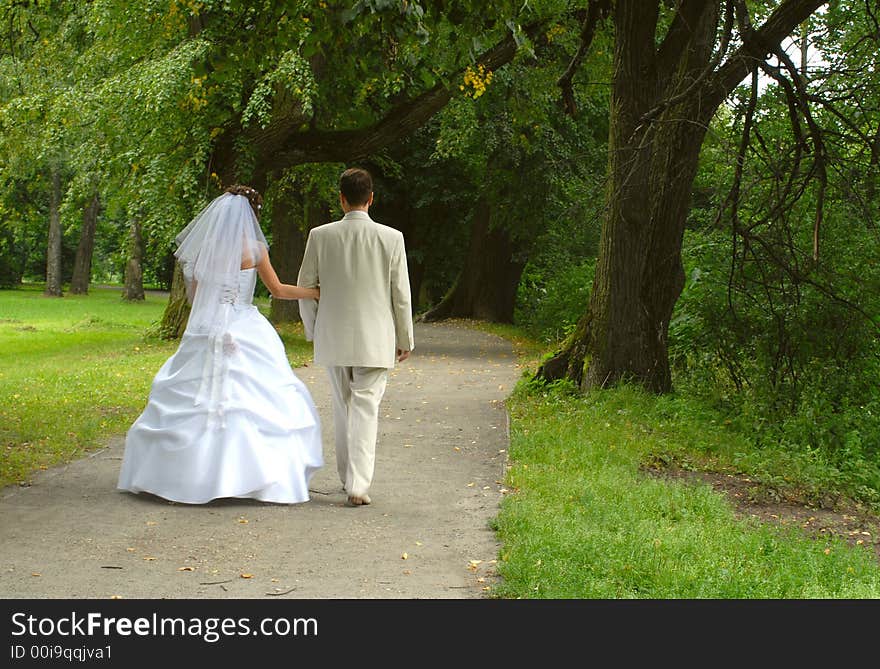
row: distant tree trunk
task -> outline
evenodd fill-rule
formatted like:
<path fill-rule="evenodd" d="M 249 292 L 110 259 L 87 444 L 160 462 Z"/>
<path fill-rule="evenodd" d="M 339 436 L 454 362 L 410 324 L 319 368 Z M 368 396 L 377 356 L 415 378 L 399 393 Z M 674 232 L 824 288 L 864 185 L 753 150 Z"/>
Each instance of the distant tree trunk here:
<path fill-rule="evenodd" d="M 82 228 L 76 255 L 70 289 L 71 294 L 88 294 L 91 275 L 92 258 L 94 249 L 96 226 L 100 203 L 98 195 L 96 192 L 84 208 Z"/>
<path fill-rule="evenodd" d="M 452 288 L 439 304 L 424 314 L 421 319 L 428 322 L 452 318 L 471 318 L 493 322 L 512 322 L 518 285 L 526 262 L 518 258 L 517 250 L 507 230 L 499 226 L 491 227 L 491 208 L 485 200 L 480 200 L 477 206 L 471 234 L 469 249 L 464 265 Z"/>
<path fill-rule="evenodd" d="M 584 389 L 609 386 L 623 380 L 632 380 L 657 393 L 672 389 L 667 347 L 668 321 L 685 282 L 681 256 L 684 227 L 690 207 L 690 195 L 707 126 L 719 105 L 763 58 L 823 2 L 819 0 L 784 0 L 760 28 L 749 32 L 743 44 L 715 71 L 711 59 L 721 3 L 701 0 L 680 3 L 668 32 L 657 49 L 659 0 L 618 0 L 614 7 L 615 40 L 609 139 L 609 178 L 597 266 L 589 306 L 560 351 L 540 367 L 537 376 L 546 380 L 568 378 Z M 745 5 L 727 4 L 728 11 Z"/>
<path fill-rule="evenodd" d="M 382 202 L 371 207 L 370 216 L 380 223 L 395 228 L 404 234 L 413 312 L 417 311 L 422 299 L 422 286 L 426 271 L 420 233 L 427 220 L 438 227 L 449 213 L 445 207 L 437 207 L 439 214 L 438 218 L 433 218 L 436 205 L 420 209 L 414 208 L 405 196 L 390 200 L 386 194 Z"/>
<path fill-rule="evenodd" d="M 425 274 L 425 263 L 417 261 L 408 262 L 409 279 L 410 283 L 412 306 L 413 310 L 417 311 L 423 302 L 423 292 L 422 287 Z"/>
<path fill-rule="evenodd" d="M 297 192 L 286 192 L 277 202 L 273 202 L 272 215 L 273 223 L 272 236 L 273 240 L 271 252 L 272 262 L 281 281 L 295 285 L 305 249 L 307 230 L 321 223 L 328 222 L 329 213 L 313 193 L 304 195 Z M 272 323 L 299 322 L 300 318 L 298 300 L 272 299 L 269 318 Z"/>
<path fill-rule="evenodd" d="M 51 171 L 51 184 L 49 214 L 49 226 L 47 256 L 45 296 L 62 297 L 61 277 L 62 273 L 61 261 L 62 251 L 62 234 L 60 218 L 61 188 L 61 179 L 60 170 L 54 166 Z"/>
<path fill-rule="evenodd" d="M 128 301 L 141 301 L 145 299 L 142 264 L 143 260 L 143 241 L 140 220 L 140 216 L 133 216 L 129 228 L 127 251 L 128 258 L 125 269 L 124 278 L 124 288 L 122 298 Z"/>
<path fill-rule="evenodd" d="M 190 311 L 190 305 L 187 299 L 184 277 L 179 263 L 175 263 L 175 267 L 169 299 L 159 329 L 161 337 L 165 339 L 179 339 L 185 330 Z"/>

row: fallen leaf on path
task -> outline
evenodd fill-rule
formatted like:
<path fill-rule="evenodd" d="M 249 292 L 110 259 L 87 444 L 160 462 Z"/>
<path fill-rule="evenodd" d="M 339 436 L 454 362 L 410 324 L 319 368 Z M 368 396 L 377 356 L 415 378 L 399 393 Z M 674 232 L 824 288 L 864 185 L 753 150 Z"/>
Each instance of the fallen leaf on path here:
<path fill-rule="evenodd" d="M 40 577 L 41 575 L 41 573 L 39 573 L 35 572 L 30 575 L 33 577 Z"/>
<path fill-rule="evenodd" d="M 253 578 L 253 574 L 246 573 L 242 573 L 241 575 L 240 573 L 240 578 L 246 579 L 250 579 Z"/>
<path fill-rule="evenodd" d="M 190 572 L 194 571 L 194 567 L 190 566 L 186 566 L 178 568 L 178 571 L 185 571 Z"/>
<path fill-rule="evenodd" d="M 238 519 L 238 523 L 245 524 L 249 523 L 249 520 L 245 518 L 242 517 Z"/>
<path fill-rule="evenodd" d="M 470 560 L 469 562 L 468 569 L 474 571 L 479 567 L 477 566 L 483 562 L 484 561 L 480 560 Z"/>
<path fill-rule="evenodd" d="M 405 551 L 401 556 L 401 559 L 404 560 L 408 559 L 408 555 Z"/>
<path fill-rule="evenodd" d="M 135 548 L 131 547 L 126 548 L 127 552 L 134 552 L 135 550 Z"/>
<path fill-rule="evenodd" d="M 122 599 L 124 598 L 120 595 L 111 595 L 110 599 Z"/>
<path fill-rule="evenodd" d="M 153 526 L 157 524 L 157 521 L 146 521 L 146 525 L 151 526 Z"/>
<path fill-rule="evenodd" d="M 149 561 L 154 561 L 158 558 L 151 556 L 146 556 L 142 558 L 144 559 L 142 560 Z"/>

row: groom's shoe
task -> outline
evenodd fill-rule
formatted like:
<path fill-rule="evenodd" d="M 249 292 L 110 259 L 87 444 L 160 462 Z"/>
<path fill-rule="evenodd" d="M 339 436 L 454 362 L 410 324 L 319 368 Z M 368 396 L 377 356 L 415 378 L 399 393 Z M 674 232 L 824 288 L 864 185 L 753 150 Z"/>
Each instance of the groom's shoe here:
<path fill-rule="evenodd" d="M 351 506 L 353 507 L 371 504 L 371 500 L 369 496 L 365 494 L 361 495 L 349 495 L 347 499 L 347 506 Z"/>

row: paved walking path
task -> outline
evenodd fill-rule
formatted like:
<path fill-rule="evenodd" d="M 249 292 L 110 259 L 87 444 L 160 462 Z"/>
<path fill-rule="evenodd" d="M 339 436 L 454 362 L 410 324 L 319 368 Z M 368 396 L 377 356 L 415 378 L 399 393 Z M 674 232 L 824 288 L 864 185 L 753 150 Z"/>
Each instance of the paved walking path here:
<path fill-rule="evenodd" d="M 219 500 L 203 506 L 181 505 L 115 490 L 123 448 L 122 437 L 113 438 L 106 448 L 78 461 L 40 473 L 31 486 L 0 489 L 0 598 L 410 598 L 479 598 L 498 580 L 493 568 L 499 546 L 488 524 L 498 511 L 508 447 L 507 416 L 503 402 L 520 375 L 510 345 L 501 338 L 456 324 L 417 324 L 415 354 L 392 373 L 380 412 L 379 441 L 370 507 L 348 508 L 335 470 L 329 388 L 324 369 L 307 367 L 295 370 L 312 392 L 323 421 L 325 466 L 312 480 L 312 501 L 300 505 L 282 506 L 247 500 Z"/>

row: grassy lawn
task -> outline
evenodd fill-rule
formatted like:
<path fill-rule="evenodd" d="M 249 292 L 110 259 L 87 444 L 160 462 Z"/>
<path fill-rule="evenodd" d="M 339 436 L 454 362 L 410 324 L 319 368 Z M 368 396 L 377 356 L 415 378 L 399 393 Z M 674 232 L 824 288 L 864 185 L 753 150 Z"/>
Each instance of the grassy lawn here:
<path fill-rule="evenodd" d="M 110 436 L 123 434 L 145 406 L 153 376 L 166 359 L 176 350 L 177 342 L 168 342 L 149 335 L 151 327 L 160 319 L 167 300 L 163 294 L 148 294 L 144 303 L 127 303 L 120 298 L 120 288 L 93 288 L 87 296 L 66 295 L 62 298 L 46 298 L 40 285 L 30 285 L 14 290 L 0 290 L 0 442 L 4 451 L 0 466 L 0 486 L 26 482 L 34 471 L 62 463 L 104 446 Z M 311 344 L 304 341 L 299 324 L 284 327 L 281 332 L 292 365 L 298 366 L 311 359 Z M 256 302 L 263 312 L 268 313 L 268 300 Z"/>
<path fill-rule="evenodd" d="M 509 492 L 493 525 L 502 544 L 497 568 L 504 581 L 492 593 L 501 598 L 604 599 L 608 598 L 795 599 L 820 598 L 880 598 L 880 566 L 867 546 L 851 546 L 836 535 L 811 539 L 800 528 L 738 518 L 727 498 L 707 484 L 667 480 L 645 474 L 643 466 L 661 457 L 702 462 L 708 452 L 727 462 L 750 447 L 746 438 L 702 407 L 684 397 L 655 397 L 628 386 L 582 396 L 563 385 L 538 388 L 527 381 L 536 369 L 537 351 L 514 328 L 487 328 L 512 340 L 528 370 L 507 403 L 511 413 L 510 467 L 506 482 Z"/>

